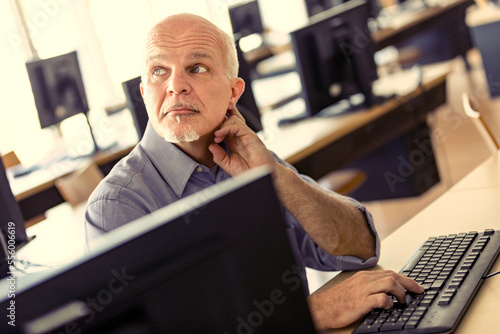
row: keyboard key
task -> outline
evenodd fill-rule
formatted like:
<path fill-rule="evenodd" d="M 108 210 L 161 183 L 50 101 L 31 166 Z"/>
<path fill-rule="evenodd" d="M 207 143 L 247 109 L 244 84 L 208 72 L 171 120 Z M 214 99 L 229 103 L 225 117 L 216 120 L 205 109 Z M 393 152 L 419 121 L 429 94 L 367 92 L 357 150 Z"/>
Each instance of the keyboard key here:
<path fill-rule="evenodd" d="M 386 323 L 380 327 L 380 332 L 386 332 L 390 331 L 401 330 L 404 328 L 404 324 L 398 323 Z"/>
<path fill-rule="evenodd" d="M 457 289 L 461 286 L 462 282 L 462 280 L 453 279 L 449 286 L 449 288 L 456 289 Z"/>
<path fill-rule="evenodd" d="M 410 320 L 406 323 L 405 328 L 406 329 L 412 329 L 416 328 L 419 322 L 418 320 Z"/>
<path fill-rule="evenodd" d="M 356 333 L 374 333 L 378 332 L 381 326 L 379 325 L 361 325 L 357 328 Z"/>
<path fill-rule="evenodd" d="M 430 289 L 435 290 L 441 290 L 445 284 L 446 282 L 446 280 L 435 280 L 432 284 L 430 288 Z"/>
<path fill-rule="evenodd" d="M 496 232 L 492 229 L 486 229 L 483 234 L 486 235 L 492 235 Z"/>
<path fill-rule="evenodd" d="M 438 301 L 438 305 L 442 306 L 447 305 L 449 305 L 451 301 L 451 298 L 447 297 L 443 297 Z"/>

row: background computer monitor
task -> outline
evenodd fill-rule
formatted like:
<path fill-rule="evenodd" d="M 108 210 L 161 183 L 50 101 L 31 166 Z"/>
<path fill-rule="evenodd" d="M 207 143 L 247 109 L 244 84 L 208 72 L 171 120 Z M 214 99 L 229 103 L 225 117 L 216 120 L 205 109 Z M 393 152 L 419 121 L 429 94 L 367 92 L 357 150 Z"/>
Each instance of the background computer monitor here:
<path fill-rule="evenodd" d="M 311 17 L 329 9 L 333 7 L 341 4 L 351 0 L 304 0 L 308 16 Z M 367 0 L 370 7 L 370 15 L 372 18 L 376 18 L 380 11 L 381 5 L 379 0 Z M 406 0 L 400 0 L 401 2 Z"/>
<path fill-rule="evenodd" d="M 280 205 L 274 190 L 272 178 L 266 170 L 258 169 L 201 191 L 108 233 L 99 245 L 83 257 L 68 265 L 44 274 L 18 277 L 15 301 L 16 328 L 29 329 L 33 332 L 63 332 L 67 327 L 82 333 L 315 333 L 297 264 L 290 248 Z M 0 295 L 0 308 L 6 310 L 9 305 L 7 295 Z M 6 321 L 1 321 L 0 333 L 9 328 Z"/>
<path fill-rule="evenodd" d="M 310 17 L 320 13 L 344 2 L 344 0 L 304 0 L 308 16 Z"/>
<path fill-rule="evenodd" d="M 302 86 L 302 96 L 305 101 L 307 111 L 309 115 L 314 115 L 333 104 L 342 100 L 347 100 L 360 92 L 364 98 L 363 106 L 373 105 L 372 83 L 377 79 L 377 70 L 374 58 L 374 46 L 367 25 L 369 14 L 369 5 L 363 0 L 352 0 L 343 4 L 336 6 L 313 17 L 307 25 L 291 32 L 292 42 Z"/>
<path fill-rule="evenodd" d="M 128 107 L 132 115 L 135 127 L 138 134 L 139 141 L 141 139 L 144 133 L 149 119 L 140 88 L 141 76 L 139 76 L 121 83 L 126 97 Z"/>
<path fill-rule="evenodd" d="M 0 158 L 0 232 L 1 230 L 0 238 L 3 238 L 3 245 L 10 248 L 14 247 L 17 249 L 28 241 L 25 226 L 25 220 L 18 204 L 11 190 L 4 166 Z M 0 278 L 7 276 L 7 267 L 5 256 L 5 249 L 1 249 L 0 264 Z M 13 234 L 14 239 L 10 238 Z"/>
<path fill-rule="evenodd" d="M 57 124 L 70 117 L 80 113 L 88 114 L 89 109 L 78 59 L 77 52 L 74 51 L 69 53 L 50 58 L 30 61 L 26 65 L 27 70 L 36 106 L 41 127 L 44 128 Z"/>
<path fill-rule="evenodd" d="M 262 22 L 259 4 L 257 0 L 253 0 L 245 2 L 236 4 L 229 7 L 228 8 L 230 20 L 232 27 L 234 37 L 235 35 L 235 41 L 243 37 L 256 33 L 262 33 L 264 29 Z"/>

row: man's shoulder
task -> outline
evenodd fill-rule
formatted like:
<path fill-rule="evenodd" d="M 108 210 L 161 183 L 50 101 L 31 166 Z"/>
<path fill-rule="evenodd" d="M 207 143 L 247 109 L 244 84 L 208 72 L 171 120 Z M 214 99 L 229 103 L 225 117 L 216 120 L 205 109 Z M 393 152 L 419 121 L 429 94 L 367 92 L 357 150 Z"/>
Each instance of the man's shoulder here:
<path fill-rule="evenodd" d="M 97 187 L 90 198 L 89 203 L 97 201 L 108 200 L 126 201 L 129 196 L 126 196 L 136 192 L 136 188 L 139 189 L 146 183 L 143 179 L 144 175 L 144 170 L 148 164 L 152 163 L 139 145 L 137 145 L 127 156 L 122 159 L 114 166 L 110 172 Z"/>

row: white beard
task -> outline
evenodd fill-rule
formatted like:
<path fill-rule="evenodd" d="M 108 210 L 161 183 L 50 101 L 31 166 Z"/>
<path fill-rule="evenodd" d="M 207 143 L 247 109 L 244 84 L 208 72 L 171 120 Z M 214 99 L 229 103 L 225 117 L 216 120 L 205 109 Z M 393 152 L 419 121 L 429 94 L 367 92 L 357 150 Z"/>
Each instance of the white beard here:
<path fill-rule="evenodd" d="M 168 127 L 165 131 L 164 139 L 168 142 L 174 143 L 185 142 L 193 142 L 199 139 L 200 135 L 193 129 L 188 125 L 186 125 L 186 129 L 180 134 L 176 134 L 169 128 Z M 176 116 L 177 123 L 181 123 L 181 116 Z"/>

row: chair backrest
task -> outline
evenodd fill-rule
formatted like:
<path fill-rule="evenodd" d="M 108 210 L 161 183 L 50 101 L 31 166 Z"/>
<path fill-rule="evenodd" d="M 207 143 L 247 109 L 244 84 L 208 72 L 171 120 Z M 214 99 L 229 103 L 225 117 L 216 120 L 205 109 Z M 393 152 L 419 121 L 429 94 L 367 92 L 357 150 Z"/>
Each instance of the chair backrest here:
<path fill-rule="evenodd" d="M 11 151 L 1 156 L 2 160 L 5 169 L 19 165 L 21 165 L 21 163 L 19 159 L 14 151 Z"/>
<path fill-rule="evenodd" d="M 90 195 L 104 177 L 103 173 L 95 163 L 90 162 L 68 175 L 56 180 L 55 185 L 58 190 L 65 201 L 71 204 L 70 205 L 74 207 L 83 202 L 87 201 Z"/>

